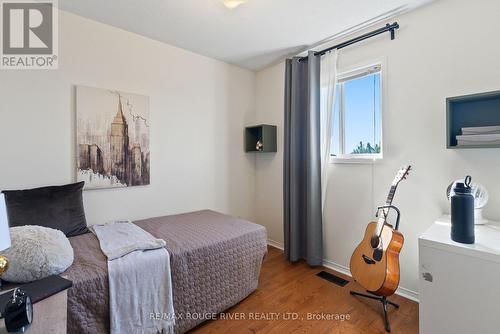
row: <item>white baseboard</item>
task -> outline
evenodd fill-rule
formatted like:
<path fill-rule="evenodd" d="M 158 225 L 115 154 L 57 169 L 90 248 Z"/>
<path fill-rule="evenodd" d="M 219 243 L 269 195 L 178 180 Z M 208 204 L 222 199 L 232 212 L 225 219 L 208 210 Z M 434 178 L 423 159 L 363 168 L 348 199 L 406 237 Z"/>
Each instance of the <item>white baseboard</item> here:
<path fill-rule="evenodd" d="M 349 268 L 346 267 L 327 259 L 323 259 L 323 266 L 327 268 L 338 272 L 347 276 L 352 277 Z M 418 292 L 405 288 L 400 286 L 395 293 L 400 296 L 407 298 L 414 301 L 418 303 L 419 301 L 418 296 Z M 268 239 L 268 245 L 282 250 L 285 248 L 283 244 L 270 239 Z"/>
<path fill-rule="evenodd" d="M 269 239 L 268 240 L 268 245 L 281 250 L 284 250 L 284 245 L 282 243 Z"/>

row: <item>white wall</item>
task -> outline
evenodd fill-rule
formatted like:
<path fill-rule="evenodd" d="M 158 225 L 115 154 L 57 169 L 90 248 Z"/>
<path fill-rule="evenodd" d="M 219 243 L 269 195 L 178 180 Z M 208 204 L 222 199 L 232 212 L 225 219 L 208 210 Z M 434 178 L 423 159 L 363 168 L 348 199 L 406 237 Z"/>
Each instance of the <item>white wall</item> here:
<path fill-rule="evenodd" d="M 59 43 L 60 53 L 58 70 L 19 71 L 0 71 L 0 189 L 15 189 L 72 182 L 75 178 L 75 98 L 74 85 L 80 84 L 146 95 L 150 97 L 151 133 L 151 186 L 123 189 L 85 191 L 84 196 L 87 219 L 90 224 L 118 218 L 135 219 L 208 208 L 252 219 L 254 214 L 255 156 L 243 153 L 243 127 L 254 120 L 255 74 L 248 71 L 68 13 L 60 12 Z"/>
<path fill-rule="evenodd" d="M 441 0 L 395 19 L 402 25 L 395 41 L 390 41 L 387 35 L 341 50 L 339 57 L 340 69 L 382 57 L 387 60 L 387 98 L 384 111 L 384 160 L 373 165 L 331 164 L 325 224 L 325 259 L 347 268 L 352 251 L 362 237 L 366 224 L 373 216 L 373 208 L 384 201 L 395 173 L 402 164 L 411 163 L 415 168 L 408 180 L 401 184 L 394 202 L 402 211 L 401 230 L 405 236 L 405 244 L 401 256 L 401 286 L 412 291 L 418 291 L 418 265 L 417 238 L 435 219 L 449 210 L 444 190 L 452 180 L 471 174 L 475 180 L 486 185 L 490 192 L 490 202 L 485 211 L 487 217 L 500 220 L 500 178 L 498 172 L 500 161 L 500 149 L 447 150 L 445 140 L 445 97 L 495 90 L 500 90 L 500 46 L 498 42 L 500 2 L 493 0 L 476 1 L 458 0 Z M 282 194 L 281 190 L 282 168 L 284 65 L 280 64 L 257 73 L 257 121 L 279 124 L 280 154 L 259 157 L 257 161 L 256 204 L 258 222 L 268 227 L 270 239 L 282 242 Z"/>

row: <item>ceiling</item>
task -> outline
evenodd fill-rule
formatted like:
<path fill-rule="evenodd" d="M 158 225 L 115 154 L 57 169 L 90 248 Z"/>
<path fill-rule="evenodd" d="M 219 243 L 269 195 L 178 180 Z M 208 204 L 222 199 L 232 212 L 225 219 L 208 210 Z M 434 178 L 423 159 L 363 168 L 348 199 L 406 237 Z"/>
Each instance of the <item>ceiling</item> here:
<path fill-rule="evenodd" d="M 294 54 L 317 42 L 397 9 L 412 9 L 433 0 L 251 0 L 236 9 L 230 10 L 223 6 L 222 0 L 59 0 L 59 7 L 63 10 L 204 55 L 253 70 L 259 70 L 290 54 Z"/>

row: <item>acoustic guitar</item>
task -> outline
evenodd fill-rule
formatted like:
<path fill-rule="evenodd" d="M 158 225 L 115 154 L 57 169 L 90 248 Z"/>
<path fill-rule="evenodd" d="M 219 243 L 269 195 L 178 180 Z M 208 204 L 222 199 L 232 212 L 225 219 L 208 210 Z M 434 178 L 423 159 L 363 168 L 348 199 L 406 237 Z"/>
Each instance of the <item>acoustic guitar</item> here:
<path fill-rule="evenodd" d="M 397 231 L 397 223 L 395 228 L 391 225 L 387 223 L 387 219 L 389 208 L 394 208 L 398 213 L 398 223 L 399 221 L 399 210 L 391 205 L 397 188 L 400 182 L 408 176 L 411 166 L 405 166 L 400 169 L 394 179 L 388 195 L 385 206 L 380 207 L 377 212 L 378 222 L 370 222 L 367 227 L 363 239 L 353 253 L 350 262 L 350 270 L 353 278 L 362 286 L 367 290 L 379 296 L 390 296 L 395 292 L 398 286 L 400 278 L 399 263 L 399 255 L 403 245 L 404 239 L 403 235 Z M 382 210 L 382 214 L 378 213 Z"/>

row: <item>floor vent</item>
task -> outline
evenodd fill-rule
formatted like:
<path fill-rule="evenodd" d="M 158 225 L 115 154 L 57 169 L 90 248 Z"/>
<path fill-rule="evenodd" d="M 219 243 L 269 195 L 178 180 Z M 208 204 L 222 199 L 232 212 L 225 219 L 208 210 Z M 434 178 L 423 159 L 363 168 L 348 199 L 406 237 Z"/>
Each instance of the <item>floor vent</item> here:
<path fill-rule="evenodd" d="M 332 274 L 325 271 L 322 271 L 317 274 L 317 276 L 318 276 L 333 283 L 338 285 L 342 287 L 349 283 L 350 282 L 338 276 Z"/>

